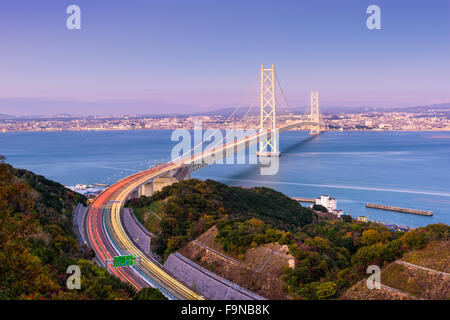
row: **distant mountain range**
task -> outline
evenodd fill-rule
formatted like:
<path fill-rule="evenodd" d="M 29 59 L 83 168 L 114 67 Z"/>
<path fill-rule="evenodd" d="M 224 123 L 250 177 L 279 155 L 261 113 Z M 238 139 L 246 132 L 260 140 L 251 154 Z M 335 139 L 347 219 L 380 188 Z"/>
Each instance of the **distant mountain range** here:
<path fill-rule="evenodd" d="M 19 116 L 4 114 L 0 114 L 0 120 L 20 119 L 44 119 L 48 118 L 49 119 L 62 118 L 66 119 L 73 118 L 78 118 L 81 116 L 78 116 L 66 113 L 61 113 L 63 114 L 49 115 L 33 115 L 25 116 L 23 115 Z"/>
<path fill-rule="evenodd" d="M 436 104 L 429 106 L 419 106 L 391 108 L 375 107 L 367 107 L 361 106 L 357 107 L 339 106 L 331 106 L 321 107 L 321 113 L 325 114 L 348 113 L 384 112 L 400 111 L 407 112 L 422 112 L 431 109 L 441 109 L 450 108 L 450 102 L 448 103 Z M 225 108 L 211 111 L 193 113 L 192 115 L 199 116 L 203 115 L 207 116 L 216 115 L 229 116 L 234 110 L 234 108 Z M 247 113 L 247 111 L 251 108 L 249 115 L 258 115 L 260 111 L 258 107 L 247 107 L 242 107 L 235 112 L 235 116 L 241 116 Z M 305 105 L 300 107 L 294 107 L 289 111 L 295 114 L 304 114 L 308 109 Z M 278 114 L 286 114 L 290 112 L 285 108 L 276 110 Z"/>
<path fill-rule="evenodd" d="M 321 107 L 321 114 L 338 114 L 355 113 L 378 112 L 423 112 L 432 109 L 445 109 L 450 108 L 450 102 L 444 103 L 427 106 L 396 107 L 392 108 L 380 107 L 367 107 L 361 106 L 357 107 L 341 106 L 331 106 Z M 197 112 L 186 114 L 139 114 L 135 117 L 153 117 L 157 118 L 178 116 L 176 117 L 202 116 L 230 116 L 236 108 L 229 107 L 210 111 Z M 17 116 L 5 114 L 0 114 L 0 120 L 21 119 L 56 119 L 54 118 L 69 120 L 81 117 L 79 116 L 66 113 L 62 113 L 50 116 L 49 115 L 35 116 Z M 260 111 L 258 106 L 244 106 L 246 107 L 241 107 L 234 112 L 234 116 L 241 117 L 246 114 L 254 116 L 258 115 Z M 296 114 L 305 114 L 308 108 L 304 105 L 299 107 L 292 107 L 291 110 L 284 108 L 277 109 L 277 114 L 287 114 L 291 113 Z M 105 119 L 108 117 L 102 116 L 97 116 L 97 118 Z M 87 116 L 87 118 L 94 118 L 94 116 Z M 111 116 L 111 118 L 118 118 L 118 116 Z"/>
<path fill-rule="evenodd" d="M 0 114 L 0 118 L 1 120 L 12 119 L 16 118 L 16 116 L 9 115 L 5 114 Z"/>

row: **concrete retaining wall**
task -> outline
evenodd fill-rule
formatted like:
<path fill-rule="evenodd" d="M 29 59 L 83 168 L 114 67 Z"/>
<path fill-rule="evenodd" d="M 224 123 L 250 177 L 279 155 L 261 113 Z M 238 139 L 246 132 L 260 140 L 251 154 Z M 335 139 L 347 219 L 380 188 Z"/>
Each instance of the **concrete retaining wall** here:
<path fill-rule="evenodd" d="M 144 226 L 140 223 L 134 215 L 132 209 L 128 208 L 123 208 L 121 217 L 123 225 L 125 230 L 133 241 L 141 250 L 147 254 L 150 254 L 150 243 L 153 236 L 150 232 L 146 230 Z"/>
<path fill-rule="evenodd" d="M 239 286 L 232 282 L 224 278 L 219 276 L 195 263 L 178 253 L 170 254 L 164 265 L 165 269 L 172 273 L 175 277 L 202 293 L 206 298 L 214 300 L 265 300 L 265 298 Z"/>

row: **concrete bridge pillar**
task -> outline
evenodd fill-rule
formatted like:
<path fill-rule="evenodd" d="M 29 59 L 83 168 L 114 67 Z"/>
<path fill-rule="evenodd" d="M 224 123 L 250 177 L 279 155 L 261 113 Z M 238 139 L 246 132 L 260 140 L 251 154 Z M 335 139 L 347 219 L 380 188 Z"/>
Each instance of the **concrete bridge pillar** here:
<path fill-rule="evenodd" d="M 153 182 L 153 190 L 151 191 L 156 192 L 162 190 L 163 187 L 168 186 L 174 183 L 179 182 L 179 180 L 174 177 L 162 177 L 155 179 Z"/>
<path fill-rule="evenodd" d="M 152 196 L 154 191 L 153 185 L 153 181 L 151 181 L 142 185 L 138 188 L 138 197 L 140 197 L 144 195 L 150 197 L 148 196 Z"/>
<path fill-rule="evenodd" d="M 135 195 L 135 197 L 140 197 L 144 195 L 149 197 L 153 195 L 155 192 L 160 191 L 164 187 L 183 180 L 190 178 L 190 171 L 188 165 L 176 170 L 173 170 L 162 176 L 151 180 L 137 188 L 136 192 L 131 195 Z"/>

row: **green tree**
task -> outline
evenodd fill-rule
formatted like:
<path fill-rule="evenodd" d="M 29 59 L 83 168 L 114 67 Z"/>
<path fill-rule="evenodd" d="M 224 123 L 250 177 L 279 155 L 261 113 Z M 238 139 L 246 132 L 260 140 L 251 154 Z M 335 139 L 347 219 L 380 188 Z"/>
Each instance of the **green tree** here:
<path fill-rule="evenodd" d="M 328 281 L 330 282 L 326 282 L 319 284 L 316 288 L 316 295 L 319 300 L 325 300 L 330 299 L 334 297 L 336 293 L 336 285 L 334 282 Z"/>
<path fill-rule="evenodd" d="M 316 211 L 325 212 L 323 213 L 328 213 L 327 207 L 326 209 L 324 206 L 318 204 L 314 204 L 312 209 Z"/>
<path fill-rule="evenodd" d="M 383 254 L 384 256 L 387 246 L 381 243 L 377 243 L 373 245 L 361 247 L 352 257 L 352 264 L 357 267 L 360 271 L 364 272 L 367 267 L 372 264 L 382 266 L 383 258 Z"/>
<path fill-rule="evenodd" d="M 363 231 L 362 236 L 360 240 L 361 244 L 362 244 L 365 246 L 369 246 L 382 241 L 382 239 L 381 234 L 376 230 L 371 229 Z"/>
<path fill-rule="evenodd" d="M 429 237 L 427 230 L 423 229 L 417 229 L 406 233 L 401 237 L 402 242 L 410 249 L 423 249 L 428 241 Z"/>
<path fill-rule="evenodd" d="M 133 296 L 133 300 L 167 300 L 167 298 L 157 289 L 150 287 L 145 287 L 140 290 L 137 294 Z"/>
<path fill-rule="evenodd" d="M 352 222 L 352 218 L 351 215 L 346 214 L 342 216 L 342 220 L 347 223 L 351 223 Z"/>

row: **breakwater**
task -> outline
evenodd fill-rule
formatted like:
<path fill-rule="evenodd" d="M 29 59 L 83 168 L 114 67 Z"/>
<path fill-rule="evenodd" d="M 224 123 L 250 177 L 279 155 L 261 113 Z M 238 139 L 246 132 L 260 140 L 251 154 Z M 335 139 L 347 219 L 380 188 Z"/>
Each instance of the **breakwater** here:
<path fill-rule="evenodd" d="M 316 199 L 310 198 L 305 198 L 295 197 L 291 197 L 292 199 L 300 202 L 304 202 L 315 203 Z"/>
<path fill-rule="evenodd" d="M 427 216 L 432 216 L 433 212 L 432 211 L 428 211 L 415 209 L 406 208 L 390 206 L 378 204 L 370 203 L 366 203 L 366 207 L 368 208 L 372 208 L 384 210 L 399 212 L 422 215 Z"/>

